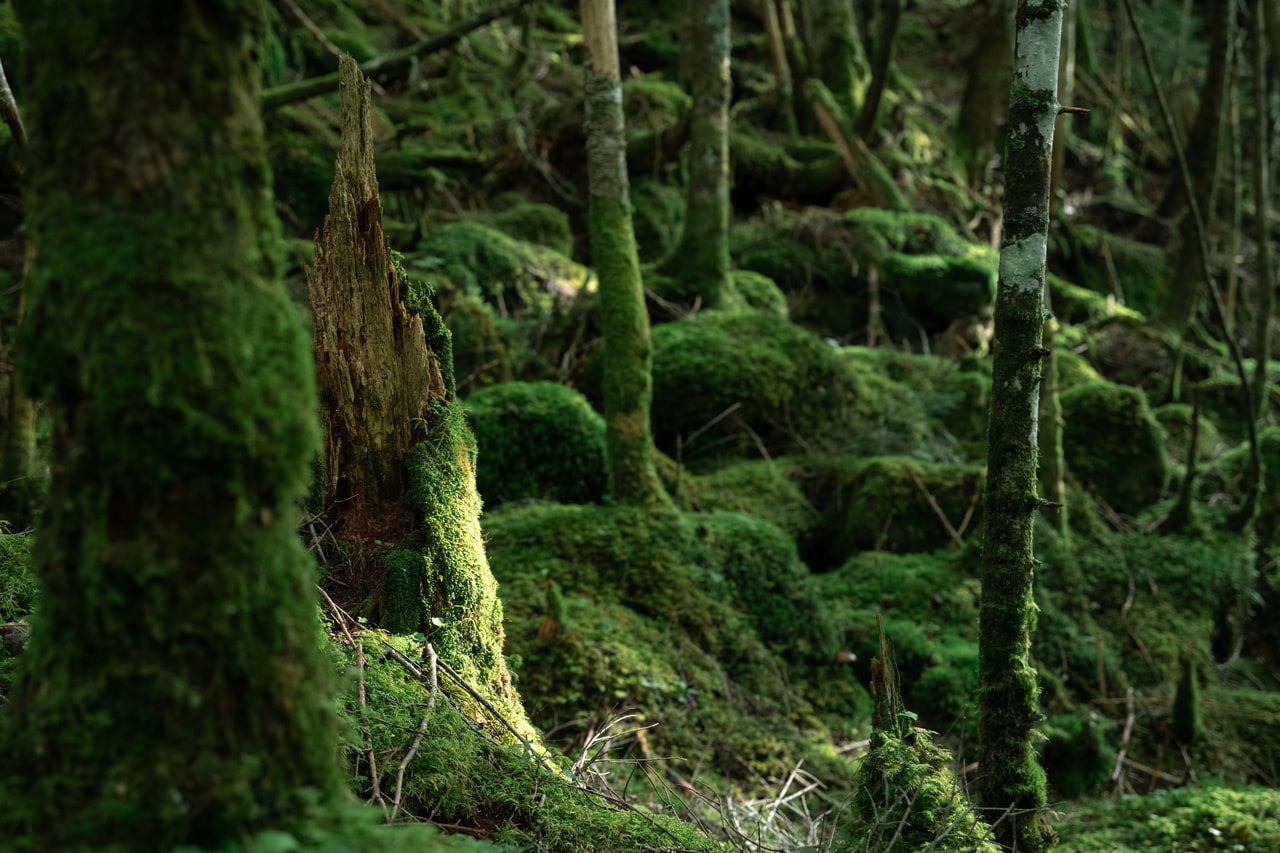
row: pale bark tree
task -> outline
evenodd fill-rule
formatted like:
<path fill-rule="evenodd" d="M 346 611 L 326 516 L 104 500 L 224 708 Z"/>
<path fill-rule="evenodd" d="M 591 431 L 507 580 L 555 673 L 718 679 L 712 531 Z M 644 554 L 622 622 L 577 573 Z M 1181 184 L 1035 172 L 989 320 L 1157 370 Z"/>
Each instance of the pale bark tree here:
<path fill-rule="evenodd" d="M 652 352 L 649 327 L 634 235 L 625 158 L 625 140 L 614 0 L 581 0 L 581 14 L 588 61 L 585 71 L 585 121 L 589 191 L 589 226 L 594 266 L 598 276 L 602 315 L 604 398 L 610 491 L 615 499 L 625 503 L 658 504 L 667 500 L 656 471 L 649 413 L 652 396 Z"/>
<path fill-rule="evenodd" d="M 1023 0 L 1018 8 L 1005 163 L 1005 209 L 995 321 L 995 349 L 989 443 L 979 648 L 979 800 L 1004 847 L 1030 853 L 1045 849 L 1053 837 L 1041 814 L 1046 801 L 1045 775 L 1035 754 L 1034 729 L 1041 720 L 1038 677 L 1029 656 L 1035 622 L 1033 529 L 1036 515 L 1044 501 L 1036 493 L 1036 433 L 1042 360 L 1047 353 L 1042 344 L 1050 168 L 1057 103 L 1057 83 L 1063 0 Z"/>

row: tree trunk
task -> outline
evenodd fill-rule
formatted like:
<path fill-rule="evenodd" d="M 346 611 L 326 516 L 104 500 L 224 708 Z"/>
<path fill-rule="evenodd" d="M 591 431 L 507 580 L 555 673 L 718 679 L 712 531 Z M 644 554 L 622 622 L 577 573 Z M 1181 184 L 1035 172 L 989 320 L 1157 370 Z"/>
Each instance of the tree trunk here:
<path fill-rule="evenodd" d="M 342 136 L 328 214 L 309 282 L 315 320 L 314 347 L 326 428 L 327 499 L 337 536 L 351 547 L 352 562 L 358 567 L 348 585 L 377 598 L 379 625 L 396 633 L 425 633 L 439 656 L 478 689 L 528 741 L 536 738 L 503 660 L 502 607 L 487 559 L 479 524 L 481 504 L 475 485 L 475 444 L 454 390 L 449 336 L 440 317 L 428 303 L 411 313 L 405 305 L 406 292 L 382 229 L 370 120 L 370 85 L 351 57 L 340 59 Z M 500 725 L 485 717 L 497 734 Z"/>
<path fill-rule="evenodd" d="M 983 25 L 975 30 L 981 35 L 968 63 L 969 73 L 956 126 L 955 141 L 957 156 L 969 183 L 976 186 L 985 180 L 987 167 L 995 151 L 1009 85 L 1014 28 L 1015 3 L 1011 0 L 979 0 Z"/>
<path fill-rule="evenodd" d="M 258 102 L 257 38 L 265 22 L 260 4 L 246 0 L 196 4 L 24 0 L 15 4 L 22 19 L 31 138 L 28 228 L 35 245 L 21 368 L 29 391 L 54 405 L 54 466 L 50 497 L 33 557 L 43 595 L 10 700 L 0 753 L 0 835 L 9 849 L 161 849 L 241 844 L 260 828 L 294 828 L 318 807 L 337 802 L 341 785 L 328 665 L 321 654 L 311 565 L 294 530 L 319 438 L 312 372 L 301 322 L 278 278 L 282 240 L 273 209 Z"/>
<path fill-rule="evenodd" d="M 1007 848 L 1032 853 L 1045 849 L 1053 835 L 1040 815 L 1046 801 L 1045 775 L 1036 758 L 1033 729 L 1040 721 L 1038 678 L 1028 655 L 1035 621 L 1033 532 L 1036 513 L 1044 501 L 1036 495 L 1036 441 L 1039 382 L 1045 350 L 1042 345 L 1043 307 L 1049 202 L 1048 193 L 1054 122 L 1057 112 L 1056 90 L 1062 13 L 1061 0 L 1024 0 L 1019 6 L 1005 166 L 1005 211 L 995 323 L 995 341 L 980 615 L 979 664 L 979 799 L 995 825 L 998 840 Z"/>
<path fill-rule="evenodd" d="M 833 94 L 840 113 L 839 118 L 843 132 L 849 133 L 863 106 L 871 77 L 871 73 L 851 0 L 799 0 L 801 34 L 806 56 L 805 76 L 819 81 Z"/>
<path fill-rule="evenodd" d="M 1215 220 L 1214 203 L 1221 170 L 1222 130 L 1226 113 L 1230 46 L 1234 38 L 1234 15 L 1228 13 L 1235 5 L 1227 0 L 1212 0 L 1206 13 L 1209 30 L 1209 63 L 1199 108 L 1187 142 L 1186 157 L 1189 163 L 1195 164 L 1192 176 L 1195 198 L 1205 227 L 1210 228 Z M 1176 174 L 1158 210 L 1159 215 L 1168 218 L 1182 217 L 1181 236 L 1170 302 L 1165 311 L 1166 318 L 1183 327 L 1193 319 L 1201 290 L 1201 271 L 1204 266 L 1194 217 L 1185 214 L 1188 196 L 1180 175 Z"/>
<path fill-rule="evenodd" d="M 854 134 L 865 140 L 869 140 L 878 123 L 878 114 L 892 64 L 895 43 L 902 12 L 903 0 L 885 0 L 879 36 L 871 68 L 871 77 L 865 100 L 861 107 L 853 130 Z"/>
<path fill-rule="evenodd" d="M 649 414 L 652 392 L 650 333 L 634 237 L 625 159 L 625 143 L 614 0 L 582 0 L 581 13 L 589 61 L 585 71 L 585 123 L 589 188 L 589 226 L 594 264 L 599 279 L 604 347 L 604 396 L 610 492 L 617 501 L 628 503 L 659 503 L 667 500 L 656 472 Z"/>
<path fill-rule="evenodd" d="M 696 0 L 690 4 L 691 25 L 688 34 L 688 61 L 693 104 L 690 114 L 690 150 L 686 218 L 681 242 L 673 258 L 673 269 L 683 282 L 686 294 L 700 297 L 703 307 L 718 307 L 729 286 L 729 180 L 728 109 L 731 91 L 730 68 L 730 0 Z"/>

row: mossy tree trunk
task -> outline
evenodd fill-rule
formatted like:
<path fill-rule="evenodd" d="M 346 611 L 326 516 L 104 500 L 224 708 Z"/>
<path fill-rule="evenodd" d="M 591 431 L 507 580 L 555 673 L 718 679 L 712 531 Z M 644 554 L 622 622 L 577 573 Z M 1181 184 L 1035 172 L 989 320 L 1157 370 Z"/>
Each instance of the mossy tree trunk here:
<path fill-rule="evenodd" d="M 729 286 L 729 175 L 728 110 L 731 92 L 730 65 L 730 0 L 695 0 L 689 5 L 690 25 L 687 40 L 687 60 L 693 104 L 690 114 L 690 148 L 686 212 L 683 235 L 673 259 L 673 271 L 682 279 L 686 293 L 700 298 L 702 305 L 709 308 L 718 307 Z"/>
<path fill-rule="evenodd" d="M 21 368 L 28 388 L 55 412 L 51 494 L 33 557 L 43 593 L 0 735 L 0 837 L 8 850 L 127 850 L 238 844 L 258 829 L 296 827 L 314 807 L 335 802 L 341 786 L 328 669 L 320 650 L 311 564 L 294 530 L 318 440 L 314 385 L 303 326 L 278 278 L 282 240 L 273 210 L 258 103 L 257 38 L 265 18 L 257 0 L 196 4 L 25 0 L 16 4 L 23 25 L 30 140 L 28 228 L 35 245 Z"/>
<path fill-rule="evenodd" d="M 1043 502 L 1036 492 L 1038 401 L 1043 357 L 1044 290 L 1049 204 L 1048 192 L 1054 123 L 1058 110 L 1056 90 L 1063 5 L 1061 0 L 1026 0 L 1019 5 L 1005 165 L 1005 218 L 995 319 L 995 345 L 986 501 L 979 649 L 979 799 L 1003 846 L 1031 853 L 1044 849 L 1053 835 L 1040 815 L 1046 801 L 1045 776 L 1035 754 L 1033 731 L 1040 719 L 1038 678 L 1029 656 L 1035 620 L 1033 531 L 1036 513 Z"/>
<path fill-rule="evenodd" d="M 348 585 L 376 594 L 380 626 L 397 633 L 425 633 L 441 660 L 453 667 L 484 696 L 527 741 L 537 739 L 514 688 L 503 655 L 502 607 L 487 559 L 479 524 L 481 505 L 475 485 L 475 444 L 454 390 L 450 337 L 439 315 L 428 302 L 406 308 L 407 292 L 383 232 L 370 119 L 370 85 L 350 56 L 340 59 L 342 136 L 329 210 L 309 280 L 315 324 L 314 349 L 326 429 L 326 505 L 359 570 Z M 463 694 L 454 698 L 497 733 L 506 729 Z"/>
<path fill-rule="evenodd" d="M 977 185 L 983 182 L 989 161 L 995 152 L 1009 86 L 1014 28 L 1015 0 L 977 0 L 974 4 L 983 24 L 975 29 L 979 39 L 968 61 L 969 72 L 956 125 L 955 136 L 956 155 L 970 184 Z"/>
<path fill-rule="evenodd" d="M 852 133 L 869 141 L 878 124 L 879 111 L 891 69 L 895 44 L 905 0 L 886 0 L 882 8 L 879 37 L 875 40 L 876 44 L 871 67 L 871 76 L 865 100 L 861 107 Z"/>
<path fill-rule="evenodd" d="M 851 132 L 852 124 L 861 112 L 871 80 L 871 70 L 865 52 L 852 0 L 799 0 L 801 36 L 806 58 L 805 76 L 819 81 L 832 93 L 839 108 L 842 131 Z"/>
<path fill-rule="evenodd" d="M 1205 13 L 1209 34 L 1209 62 L 1196 116 L 1188 137 L 1185 154 L 1188 163 L 1193 164 L 1192 191 L 1205 228 L 1210 228 L 1215 220 L 1215 198 L 1220 181 L 1225 121 L 1228 103 L 1227 92 L 1230 46 L 1234 40 L 1234 4 L 1228 0 L 1211 0 Z M 1188 193 L 1180 174 L 1175 169 L 1175 176 L 1158 210 L 1159 215 L 1168 218 L 1181 217 L 1181 233 L 1170 300 L 1163 313 L 1169 320 L 1183 328 L 1193 320 L 1202 290 L 1202 272 L 1205 265 L 1195 219 L 1188 211 Z"/>
<path fill-rule="evenodd" d="M 585 122 L 589 192 L 589 226 L 594 265 L 598 276 L 602 309 L 604 396 L 610 491 L 616 500 L 628 503 L 660 503 L 667 500 L 656 472 L 650 422 L 652 389 L 650 332 L 633 230 L 625 156 L 625 141 L 614 0 L 581 0 L 581 16 L 589 60 L 585 70 Z"/>

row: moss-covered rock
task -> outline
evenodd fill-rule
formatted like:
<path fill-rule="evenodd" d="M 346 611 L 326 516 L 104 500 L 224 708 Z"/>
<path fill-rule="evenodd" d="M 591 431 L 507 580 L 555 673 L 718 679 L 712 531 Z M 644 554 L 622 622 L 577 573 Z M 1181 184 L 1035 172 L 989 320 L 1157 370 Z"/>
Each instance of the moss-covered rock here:
<path fill-rule="evenodd" d="M 1124 305 L 1144 315 L 1154 314 L 1165 306 L 1173 277 L 1165 248 L 1105 232 L 1091 226 L 1077 226 L 1072 229 L 1073 242 L 1068 256 L 1063 259 L 1063 267 L 1074 280 L 1089 289 L 1102 294 L 1116 294 Z"/>
<path fill-rule="evenodd" d="M 977 634 L 979 584 L 951 554 L 914 554 L 864 553 L 852 557 L 835 571 L 813 577 L 810 584 L 819 598 L 826 602 L 843 646 L 857 655 L 864 678 L 871 658 L 879 655 L 877 612 L 882 616 L 892 636 L 904 702 L 934 727 L 950 729 L 964 717 L 971 730 L 976 717 L 976 693 L 978 681 Z"/>
<path fill-rule="evenodd" d="M 763 448 L 770 454 L 839 435 L 861 404 L 853 375 L 843 369 L 837 350 L 811 333 L 772 313 L 752 310 L 706 312 L 653 328 L 653 432 L 656 443 L 663 451 L 687 460 L 739 452 L 755 455 Z M 599 386 L 584 377 L 584 391 Z"/>
<path fill-rule="evenodd" d="M 489 507 L 509 501 L 537 499 L 566 503 L 598 502 L 604 495 L 607 479 L 605 463 L 605 423 L 580 393 L 556 383 L 511 382 L 482 388 L 467 398 L 467 408 L 478 446 L 477 488 Z"/>
<path fill-rule="evenodd" d="M 524 312 L 540 313 L 569 304 L 591 281 L 591 272 L 553 250 L 514 239 L 499 231 L 474 222 L 459 221 L 434 228 L 423 238 L 414 256 L 406 258 L 406 265 L 411 271 L 428 279 L 444 278 L 466 294 L 483 298 L 503 316 Z"/>
<path fill-rule="evenodd" d="M 773 313 L 785 319 L 789 314 L 786 296 L 773 280 L 759 273 L 747 270 L 737 270 L 730 273 L 731 288 L 723 303 L 724 308 L 743 307 Z"/>
<path fill-rule="evenodd" d="M 804 464 L 788 457 L 775 460 L 758 460 L 731 462 L 715 470 L 701 474 L 680 472 L 665 485 L 683 509 L 699 512 L 725 511 L 743 513 L 772 522 L 794 540 L 813 527 L 819 517 L 796 480 L 803 476 Z"/>
<path fill-rule="evenodd" d="M 521 202 L 493 216 L 493 225 L 509 236 L 522 241 L 548 248 L 567 258 L 573 255 L 574 239 L 569 217 L 565 212 L 549 204 L 526 202 Z"/>
<path fill-rule="evenodd" d="M 1161 432 L 1148 407 L 1146 397 L 1135 388 L 1104 382 L 1093 382 L 1072 387 L 1060 395 L 1065 423 L 1064 436 L 1064 454 L 1069 472 L 1116 511 L 1132 515 L 1161 498 L 1168 479 L 1168 465 Z"/>
<path fill-rule="evenodd" d="M 1166 450 L 1171 460 L 1185 467 L 1189 457 L 1192 430 L 1193 406 L 1185 403 L 1170 403 L 1155 409 L 1152 414 L 1162 430 Z M 1214 462 L 1228 447 L 1210 419 L 1201 417 L 1197 426 L 1198 434 L 1196 446 L 1197 464 L 1202 466 Z"/>
<path fill-rule="evenodd" d="M 1102 376 L 1110 381 L 1158 393 L 1164 392 L 1168 385 L 1176 343 L 1168 334 L 1151 324 L 1127 315 L 1117 314 L 1088 326 L 1084 341 L 1083 355 Z M 1198 378 L 1187 364 L 1187 379 Z"/>
<path fill-rule="evenodd" d="M 492 307 L 479 297 L 460 294 L 442 307 L 442 315 L 452 337 L 453 364 L 458 393 L 465 395 L 476 389 L 512 380 L 512 345 Z"/>
<path fill-rule="evenodd" d="M 819 509 L 819 522 L 800 540 L 801 551 L 814 568 L 840 565 L 858 551 L 928 552 L 947 546 L 981 529 L 981 494 L 985 481 L 985 466 L 978 464 L 942 464 L 897 457 L 808 457 L 803 460 L 805 471 L 799 478 L 812 505 Z"/>
<path fill-rule="evenodd" d="M 1094 712 L 1085 714 L 1057 714 L 1046 720 L 1043 731 L 1044 740 L 1040 746 L 1040 759 L 1054 793 L 1059 798 L 1074 800 L 1086 795 L 1098 795 L 1110 781 L 1115 761 L 1115 753 L 1112 745 L 1115 725 Z"/>

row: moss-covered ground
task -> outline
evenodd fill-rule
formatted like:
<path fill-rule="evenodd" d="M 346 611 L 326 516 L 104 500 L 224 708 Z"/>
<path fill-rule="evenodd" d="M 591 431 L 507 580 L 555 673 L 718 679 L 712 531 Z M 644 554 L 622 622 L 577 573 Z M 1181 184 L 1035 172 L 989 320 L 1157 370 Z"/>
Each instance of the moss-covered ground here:
<path fill-rule="evenodd" d="M 459 401 L 446 411 L 452 443 L 415 450 L 413 507 L 431 526 L 431 542 L 386 543 L 387 587 L 348 618 L 326 607 L 329 661 L 345 680 L 341 705 L 352 792 L 367 804 L 332 818 L 334 839 L 369 833 L 372 846 L 568 851 L 989 849 L 990 814 L 973 806 L 979 587 L 998 228 L 994 188 L 959 178 L 948 153 L 967 49 L 942 40 L 963 4 L 923 0 L 905 13 L 898 63 L 869 153 L 912 210 L 873 207 L 873 180 L 848 173 L 844 145 L 780 98 L 762 22 L 734 5 L 731 287 L 714 311 L 691 298 L 669 266 L 683 231 L 689 100 L 680 82 L 678 3 L 619 2 L 632 213 L 653 333 L 653 433 L 668 504 L 647 511 L 615 503 L 605 476 L 600 300 L 587 233 L 580 32 L 575 4 L 535 4 L 380 82 L 373 120 L 385 218 L 419 305 L 431 300 L 450 329 Z M 1171 229 L 1151 214 L 1171 167 L 1148 112 L 1124 103 L 1075 123 L 1060 215 L 1050 230 L 1049 273 L 1070 513 L 1069 541 L 1046 519 L 1037 528 L 1035 660 L 1045 717 L 1038 746 L 1063 852 L 1280 850 L 1280 425 L 1276 361 L 1260 428 L 1267 481 L 1255 525 L 1243 534 L 1228 525 L 1249 474 L 1243 400 L 1216 323 L 1201 315 L 1185 336 L 1156 320 L 1175 297 Z M 278 3 L 261 59 L 268 87 L 329 72 L 335 64 L 325 39 L 365 60 L 443 32 L 484 4 L 322 1 L 302 4 L 314 30 Z M 293 288 L 325 212 L 337 140 L 334 94 L 270 109 L 266 123 L 278 209 L 297 257 Z M 456 641 L 456 620 L 497 623 L 496 611 L 473 612 L 442 566 L 487 560 L 500 587 L 505 647 L 477 651 L 505 664 L 536 731 L 511 731 L 464 687 L 484 672 L 449 674 L 431 656 Z M 26 560 L 31 533 L 0 534 L 0 623 L 14 623 L 40 604 Z M 459 532 L 473 515 L 436 514 L 461 481 L 427 477 L 435 454 L 476 470 L 483 529 Z M 1085 23 L 1087 79 L 1106 78 L 1117 47 L 1109 26 Z M 245 850 L 332 850 L 321 821 L 315 837 L 250 838 Z M 1164 521 L 1193 473 L 1195 523 L 1176 530 Z M 0 4 L 0 57 L 20 56 L 19 28 Z M 887 684 L 877 617 L 896 653 L 891 699 L 871 686 Z M 453 836 L 399 829 L 375 830 L 384 820 L 435 823 Z M 8 342 L 17 300 L 0 294 L 0 339 Z M 1243 263 L 1238 305 L 1261 304 Z M 15 658 L 0 650 L 0 714 Z M 3 282 L 17 281 L 21 264 L 0 253 Z M 1143 13 L 1167 24 L 1168 3 Z"/>

